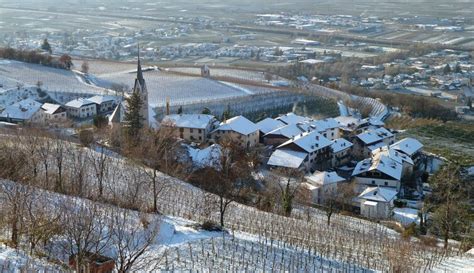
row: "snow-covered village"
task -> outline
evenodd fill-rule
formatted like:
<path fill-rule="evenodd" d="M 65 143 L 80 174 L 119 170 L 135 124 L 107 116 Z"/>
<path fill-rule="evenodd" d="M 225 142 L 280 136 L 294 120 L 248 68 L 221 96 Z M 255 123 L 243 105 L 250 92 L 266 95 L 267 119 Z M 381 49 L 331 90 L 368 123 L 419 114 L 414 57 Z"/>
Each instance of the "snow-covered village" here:
<path fill-rule="evenodd" d="M 305 0 L 268 7 L 263 1 L 250 1 L 245 9 L 229 0 L 212 4 L 184 0 L 162 5 L 148 0 L 144 7 L 129 8 L 136 1 L 76 1 L 68 8 L 56 0 L 26 1 L 21 3 L 0 1 L 0 33 L 5 39 L 0 44 L 0 272 L 81 272 L 85 273 L 128 272 L 474 272 L 474 125 L 472 121 L 472 50 L 469 38 L 457 38 L 460 32 L 470 35 L 474 18 L 459 16 L 457 10 L 445 9 L 432 19 L 432 10 L 416 0 L 409 4 L 419 13 L 405 13 L 406 7 L 392 9 L 402 17 L 387 17 L 388 0 L 368 6 L 358 1 L 335 0 L 336 4 L 311 4 Z M 435 96 L 389 88 L 399 75 L 411 75 L 407 69 L 415 64 L 431 71 L 429 89 L 441 89 Z M 444 30 L 445 43 L 399 40 L 399 45 L 382 37 L 405 31 L 434 37 Z M 385 50 L 353 54 L 355 43 Z M 462 79 L 452 88 L 438 86 L 435 79 Z M 302 13 L 309 6 L 327 10 L 319 15 Z M 355 8 L 345 10 L 346 16 L 333 9 L 337 3 Z M 61 23 L 56 26 L 38 28 L 53 18 Z M 311 51 L 326 61 L 316 61 L 306 51 Z M 249 44 L 229 46 L 235 38 Z M 208 43 L 216 35 L 222 42 Z M 364 7 L 362 15 L 354 14 Z"/>

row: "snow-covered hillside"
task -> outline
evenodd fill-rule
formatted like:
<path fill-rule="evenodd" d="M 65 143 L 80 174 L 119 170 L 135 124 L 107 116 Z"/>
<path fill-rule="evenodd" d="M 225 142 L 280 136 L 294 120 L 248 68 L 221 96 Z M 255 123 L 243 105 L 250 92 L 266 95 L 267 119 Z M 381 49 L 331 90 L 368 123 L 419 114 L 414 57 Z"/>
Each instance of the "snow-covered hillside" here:
<path fill-rule="evenodd" d="M 233 203 L 228 207 L 225 217 L 226 228 L 235 234 L 246 233 L 282 248 L 289 247 L 302 252 L 295 257 L 300 263 L 306 259 L 306 267 L 311 258 L 304 258 L 303 253 L 313 253 L 321 259 L 352 265 L 378 271 L 390 270 L 395 264 L 404 266 L 404 269 L 415 271 L 424 269 L 434 265 L 444 258 L 443 249 L 426 246 L 415 242 L 402 240 L 396 232 L 380 224 L 356 218 L 334 214 L 328 227 L 325 212 L 311 208 L 295 208 L 291 218 L 261 211 L 249 206 Z M 62 187 L 80 190 L 85 197 L 97 198 L 102 182 L 102 193 L 101 200 L 126 204 L 135 208 L 150 209 L 153 203 L 153 190 L 151 180 L 151 170 L 124 160 L 119 157 L 105 158 L 106 171 L 102 180 L 94 170 L 101 161 L 96 160 L 102 158 L 100 152 L 78 147 L 74 144 L 58 140 L 51 140 L 41 147 L 51 149 L 55 147 L 48 156 L 41 156 L 27 164 L 37 164 L 28 168 L 37 170 L 37 178 L 44 177 L 43 162 L 49 162 L 50 176 L 57 172 L 55 166 L 57 150 L 67 151 L 62 153 L 62 176 L 64 180 Z M 157 197 L 157 209 L 164 215 L 199 223 L 210 220 L 219 222 L 218 198 L 175 178 L 159 173 L 157 187 L 161 189 Z M 42 143 L 41 139 L 30 139 L 20 142 L 26 145 L 19 145 L 15 137 L 14 148 L 18 152 L 29 147 L 25 143 Z M 267 260 L 261 267 L 268 265 L 270 259 L 278 259 L 280 250 L 265 250 L 264 255 Z M 168 266 L 171 262 L 172 257 L 168 257 Z M 403 257 L 403 263 L 399 262 L 399 257 Z M 207 267 L 206 261 L 199 261 Z M 31 153 L 24 150 L 25 155 Z M 253 247 L 249 245 L 251 254 Z M 241 259 L 238 255 L 233 259 Z M 49 188 L 55 188 L 53 183 Z M 258 261 L 262 263 L 261 256 Z M 199 245 L 194 247 L 199 250 Z M 257 255 L 248 254 L 253 257 Z"/>

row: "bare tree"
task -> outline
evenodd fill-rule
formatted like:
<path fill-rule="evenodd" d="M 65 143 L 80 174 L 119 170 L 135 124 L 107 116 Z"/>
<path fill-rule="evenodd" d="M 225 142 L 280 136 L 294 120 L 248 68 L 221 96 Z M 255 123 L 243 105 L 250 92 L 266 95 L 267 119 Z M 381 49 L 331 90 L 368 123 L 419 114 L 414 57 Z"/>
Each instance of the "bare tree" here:
<path fill-rule="evenodd" d="M 61 223 L 64 239 L 62 246 L 65 253 L 75 257 L 76 265 L 76 271 L 80 272 L 83 267 L 87 266 L 86 261 L 87 256 L 91 253 L 100 254 L 109 246 L 110 238 L 109 226 L 107 210 L 102 209 L 95 203 L 84 202 L 83 200 L 63 199 L 60 205 L 61 217 Z"/>
<path fill-rule="evenodd" d="M 65 160 L 66 149 L 70 148 L 66 142 L 61 139 L 54 139 L 54 142 L 52 146 L 52 153 L 54 160 L 54 165 L 56 169 L 56 173 L 54 191 L 58 192 L 62 192 L 64 191 L 63 184 L 64 158 Z"/>
<path fill-rule="evenodd" d="M 101 198 L 103 197 L 104 185 L 104 179 L 108 176 L 109 168 L 110 157 L 106 153 L 107 149 L 102 145 L 97 146 L 97 151 L 89 150 L 88 155 L 89 161 L 92 165 L 93 171 L 94 176 L 96 179 L 98 190 L 98 197 Z"/>
<path fill-rule="evenodd" d="M 25 217 L 28 199 L 31 198 L 32 192 L 30 187 L 18 183 L 10 182 L 2 182 L 0 185 L 0 200 L 2 204 L 2 212 L 5 213 L 4 217 L 8 226 L 10 230 L 10 239 L 12 243 L 15 247 L 18 247 L 20 242 L 20 237 L 25 227 Z"/>
<path fill-rule="evenodd" d="M 304 176 L 303 172 L 297 169 L 285 168 L 279 168 L 274 170 L 272 174 L 267 177 L 267 183 L 269 187 L 276 187 L 279 191 L 281 202 L 282 211 L 285 216 L 290 216 L 293 208 L 293 202 Z"/>
<path fill-rule="evenodd" d="M 164 192 L 168 186 L 167 179 L 158 172 L 162 171 L 169 175 L 180 175 L 182 170 L 176 160 L 176 159 L 181 153 L 181 147 L 174 137 L 174 132 L 172 127 L 162 126 L 158 131 L 144 130 L 143 135 L 143 139 L 138 147 L 133 152 L 133 157 L 138 161 L 138 165 L 145 165 L 144 170 L 151 182 L 151 190 L 153 201 L 153 211 L 158 213 L 158 197 Z"/>
<path fill-rule="evenodd" d="M 81 66 L 81 72 L 83 72 L 85 74 L 89 73 L 89 65 L 88 61 L 84 61 Z"/>
<path fill-rule="evenodd" d="M 216 167 L 208 167 L 194 172 L 189 180 L 207 191 L 215 194 L 218 198 L 217 204 L 219 211 L 221 227 L 224 227 L 225 215 L 230 204 L 234 202 L 243 202 L 248 196 L 247 192 L 251 190 L 251 183 L 253 182 L 252 173 L 254 166 L 250 165 L 250 160 L 245 150 L 237 143 L 227 138 L 223 138 L 220 143 L 221 147 L 221 157 L 208 165 Z"/>
<path fill-rule="evenodd" d="M 88 176 L 91 172 L 90 165 L 88 161 L 87 152 L 82 149 L 71 150 L 71 160 L 69 169 L 71 174 L 69 180 L 71 182 L 71 186 L 72 194 L 82 197 L 86 194 L 85 190 L 89 188 L 88 185 L 89 183 Z"/>
<path fill-rule="evenodd" d="M 473 187 L 471 183 L 461 180 L 460 175 L 460 167 L 453 163 L 448 163 L 433 177 L 432 181 L 433 189 L 433 194 L 426 200 L 434 207 L 433 226 L 433 230 L 444 238 L 444 249 L 448 248 L 448 239 L 458 237 L 467 230 L 470 225 L 469 216 L 469 206 L 467 202 L 468 199 L 467 194 L 469 187 Z"/>
<path fill-rule="evenodd" d="M 330 184 L 325 186 L 322 186 L 321 191 L 321 201 L 322 199 L 321 206 L 326 213 L 327 221 L 327 225 L 330 226 L 331 217 L 334 213 L 338 213 L 342 209 L 348 206 L 351 206 L 352 199 L 355 195 L 354 190 L 355 185 L 352 183 L 338 183 L 334 185 Z"/>
<path fill-rule="evenodd" d="M 60 214 L 55 210 L 51 210 L 48 203 L 50 201 L 45 197 L 43 192 L 39 191 L 35 191 L 34 198 L 29 198 L 26 204 L 25 219 L 25 234 L 30 247 L 30 255 L 32 255 L 39 243 L 43 243 L 43 247 L 55 235 L 60 234 L 61 229 L 60 220 Z"/>
<path fill-rule="evenodd" d="M 111 232 L 111 245 L 115 248 L 117 255 L 117 260 L 116 258 L 118 272 L 122 273 L 140 270 L 145 270 L 146 265 L 151 261 L 144 255 L 151 247 L 155 242 L 159 233 L 160 222 L 158 216 L 151 219 L 145 214 L 140 215 L 139 219 L 136 219 L 135 212 L 131 212 L 126 210 L 115 208 L 112 212 L 112 219 L 110 228 Z"/>

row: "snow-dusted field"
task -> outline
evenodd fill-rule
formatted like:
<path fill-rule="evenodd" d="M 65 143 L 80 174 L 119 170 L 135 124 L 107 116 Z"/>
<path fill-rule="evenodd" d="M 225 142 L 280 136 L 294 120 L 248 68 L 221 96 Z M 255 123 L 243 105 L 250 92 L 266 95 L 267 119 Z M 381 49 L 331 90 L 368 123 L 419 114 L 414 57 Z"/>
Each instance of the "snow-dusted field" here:
<path fill-rule="evenodd" d="M 26 86 L 36 86 L 37 82 L 39 81 L 43 82 L 42 89 L 52 92 L 83 93 L 92 94 L 100 94 L 103 92 L 103 88 L 96 87 L 91 85 L 85 84 L 81 78 L 75 73 L 71 71 L 43 66 L 36 64 L 32 64 L 15 61 L 0 59 L 0 84 L 3 84 L 3 89 L 8 89 L 15 88 L 17 82 L 21 82 Z"/>
<path fill-rule="evenodd" d="M 155 106 L 165 105 L 168 96 L 172 104 L 188 104 L 194 102 L 200 102 L 208 100 L 212 100 L 249 95 L 239 89 L 224 85 L 215 81 L 199 77 L 195 77 L 176 75 L 156 70 L 144 72 L 144 77 L 147 85 L 149 96 L 149 101 L 150 105 Z M 104 82 L 106 81 L 110 83 L 109 87 L 113 83 L 118 83 L 127 85 L 132 88 L 136 77 L 136 72 L 125 72 L 111 73 L 96 76 Z"/>
<path fill-rule="evenodd" d="M 7 91 L 15 93 L 18 87 L 18 83 L 22 83 L 26 87 L 31 88 L 35 87 L 38 81 L 42 82 L 42 90 L 47 91 L 51 97 L 61 103 L 80 97 L 87 97 L 99 94 L 115 94 L 110 89 L 116 84 L 121 84 L 129 90 L 133 87 L 136 76 L 136 65 L 128 63 L 90 62 L 90 73 L 87 77 L 77 71 L 70 71 L 32 64 L 1 59 L 0 64 L 0 93 Z M 144 72 L 149 94 L 149 104 L 153 107 L 164 106 L 168 97 L 172 105 L 182 105 L 240 97 L 265 92 L 273 92 L 274 90 L 261 87 L 253 87 L 221 82 L 199 77 L 180 75 L 158 70 L 149 70 Z M 224 75 L 232 75 L 236 72 L 236 77 L 243 77 L 258 81 L 262 80 L 263 75 L 259 72 L 236 70 L 228 69 L 217 73 Z M 5 97 L 3 105 L 13 103 L 11 96 L 8 102 Z M 75 69 L 79 69 L 82 62 L 76 61 Z M 21 98 L 21 93 L 16 96 Z"/>
<path fill-rule="evenodd" d="M 216 68 L 210 67 L 211 76 L 224 77 L 230 77 L 244 80 L 248 81 L 252 81 L 260 83 L 267 84 L 267 81 L 263 72 L 238 69 L 224 68 Z M 175 68 L 168 68 L 169 71 L 173 71 L 192 74 L 196 75 L 200 75 L 200 67 L 177 67 Z M 272 80 L 280 81 L 285 79 L 279 77 Z"/>
<path fill-rule="evenodd" d="M 151 214 L 146 215 L 149 223 L 147 228 L 139 227 L 144 215 L 134 211 L 119 209 L 108 205 L 95 203 L 89 200 L 71 197 L 40 190 L 36 190 L 34 194 L 29 195 L 30 201 L 52 212 L 51 217 L 58 211 L 69 210 L 76 211 L 89 211 L 81 208 L 96 206 L 103 218 L 102 223 L 115 219 L 117 211 L 126 215 L 124 236 L 137 242 L 151 230 L 159 231 L 131 270 L 142 272 L 171 271 L 202 271 L 207 272 L 224 271 L 241 272 L 245 271 L 260 272 L 271 271 L 318 272 L 345 272 L 349 270 L 356 272 L 373 272 L 353 264 L 325 258 L 313 250 L 282 242 L 270 237 L 258 236 L 232 230 L 228 232 L 210 232 L 194 227 L 195 222 L 178 217 L 162 216 Z M 51 272 L 60 270 L 60 266 L 54 266 L 48 263 L 44 259 L 32 258 L 23 252 L 0 246 L 0 270 L 9 272 L 40 271 Z M 64 234 L 58 234 L 52 238 L 46 247 L 54 258 L 65 264 L 68 262 L 68 254 L 63 251 L 66 240 Z M 116 245 L 112 244 L 107 234 L 112 234 L 117 226 L 111 225 L 104 229 L 98 223 L 94 232 L 100 232 L 104 247 L 101 254 L 116 259 Z M 18 184 L 8 181 L 0 180 L 0 187 L 13 187 Z M 79 213 L 73 217 L 85 217 Z M 96 215 L 95 220 L 99 221 Z"/>
<path fill-rule="evenodd" d="M 232 203 L 226 212 L 225 225 L 231 232 L 246 233 L 265 241 L 281 242 L 277 247 L 290 247 L 297 250 L 302 250 L 298 260 L 301 266 L 306 259 L 306 267 L 313 263 L 313 258 L 304 258 L 303 253 L 310 252 L 324 260 L 337 261 L 341 264 L 348 264 L 379 271 L 388 271 L 394 263 L 401 263 L 397 259 L 403 256 L 405 269 L 414 272 L 434 265 L 443 259 L 442 249 L 425 246 L 415 242 L 405 241 L 394 231 L 376 223 L 356 218 L 334 214 L 328 227 L 325 212 L 311 208 L 295 208 L 291 218 L 261 211 L 249 206 Z M 200 223 L 207 220 L 220 221 L 217 207 L 218 201 L 215 196 L 209 194 L 180 180 L 160 173 L 158 187 L 163 189 L 158 196 L 158 209 L 162 214 Z M 141 208 L 150 209 L 153 200 L 150 170 L 133 164 L 118 157 L 107 158 L 107 167 L 103 181 L 103 200 L 117 200 Z M 38 161 L 32 161 L 39 173 L 43 173 L 40 161 L 49 160 L 51 176 L 58 170 L 54 167 L 56 159 L 53 152 L 59 148 L 69 151 L 64 154 L 63 167 L 64 186 L 69 188 L 84 185 L 82 191 L 85 196 L 98 196 L 99 181 L 93 166 L 93 159 L 101 158 L 100 153 L 56 140 L 49 143 L 49 150 L 57 146 L 47 158 L 38 154 Z M 268 250 L 266 246 L 260 247 L 266 251 L 252 254 L 252 248 L 249 244 L 250 254 L 238 254 L 252 256 L 265 256 L 266 261 L 260 260 L 262 269 L 279 258 L 279 250 Z M 195 258 L 192 262 L 205 264 L 201 267 L 208 268 L 212 262 Z M 22 149 L 33 140 L 26 140 L 16 144 L 15 150 Z M 189 262 L 182 266 L 177 259 L 176 268 L 190 269 Z M 167 263 L 169 267 L 174 258 L 170 256 Z M 234 258 L 238 264 L 241 258 L 237 254 Z M 202 236 L 186 228 L 185 229 L 198 237 Z M 199 250 L 199 244 L 190 248 Z M 210 252 L 209 257 L 216 253 Z"/>
<path fill-rule="evenodd" d="M 9 272 L 13 273 L 28 272 L 61 272 L 60 267 L 51 264 L 43 260 L 38 259 L 30 256 L 22 250 L 17 250 L 7 246 L 0 243 L 0 272 Z"/>

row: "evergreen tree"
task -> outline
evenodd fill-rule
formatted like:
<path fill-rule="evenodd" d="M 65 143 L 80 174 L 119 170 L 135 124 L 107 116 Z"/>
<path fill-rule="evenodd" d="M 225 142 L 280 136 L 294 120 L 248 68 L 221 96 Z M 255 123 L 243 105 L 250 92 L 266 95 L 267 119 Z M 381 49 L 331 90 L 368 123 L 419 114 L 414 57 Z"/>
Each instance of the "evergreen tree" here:
<path fill-rule="evenodd" d="M 49 43 L 47 39 L 44 39 L 42 46 L 41 44 L 41 49 L 47 51 L 51 54 L 52 53 L 52 49 L 50 44 Z"/>
<path fill-rule="evenodd" d="M 211 114 L 211 110 L 209 108 L 205 107 L 202 112 L 202 114 L 210 115 Z"/>
<path fill-rule="evenodd" d="M 451 73 L 451 68 L 449 64 L 446 64 L 445 68 L 444 66 L 443 72 L 444 74 L 448 74 Z"/>
<path fill-rule="evenodd" d="M 457 63 L 454 70 L 455 73 L 462 73 L 462 71 L 461 67 L 459 63 Z"/>
<path fill-rule="evenodd" d="M 461 176 L 461 167 L 455 163 L 447 163 L 429 180 L 434 192 L 425 201 L 433 208 L 432 215 L 432 222 L 431 231 L 436 234 L 440 235 L 444 241 L 444 247 L 447 248 L 449 239 L 460 239 L 469 235 L 469 229 L 471 221 L 474 217 L 474 214 L 469 209 L 469 193 L 472 192 L 472 186 L 469 180 L 463 180 Z"/>
<path fill-rule="evenodd" d="M 143 128 L 143 123 L 144 119 L 140 112 L 142 105 L 143 107 L 143 102 L 138 92 L 133 92 L 131 96 L 126 99 L 127 104 L 128 108 L 125 114 L 124 118 L 127 128 L 127 134 L 133 138 L 137 138 L 140 130 Z"/>
<path fill-rule="evenodd" d="M 231 113 L 232 115 L 230 105 L 229 103 L 227 106 L 227 109 L 223 112 L 222 116 L 222 120 L 224 121 L 231 118 Z"/>

